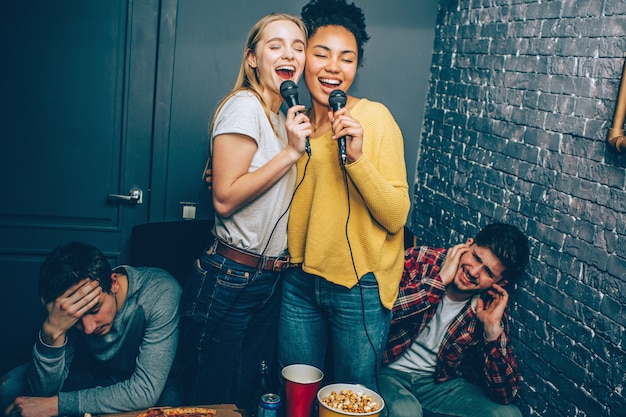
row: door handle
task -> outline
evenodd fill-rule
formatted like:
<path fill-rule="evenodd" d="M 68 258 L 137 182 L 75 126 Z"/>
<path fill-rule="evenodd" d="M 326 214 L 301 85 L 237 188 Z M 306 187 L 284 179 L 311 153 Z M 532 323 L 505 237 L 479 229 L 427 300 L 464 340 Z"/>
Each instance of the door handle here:
<path fill-rule="evenodd" d="M 128 201 L 137 204 L 142 204 L 142 200 L 143 194 L 142 190 L 131 190 L 129 195 L 109 194 L 108 193 L 108 198 L 111 199 L 115 199 L 119 200 Z"/>

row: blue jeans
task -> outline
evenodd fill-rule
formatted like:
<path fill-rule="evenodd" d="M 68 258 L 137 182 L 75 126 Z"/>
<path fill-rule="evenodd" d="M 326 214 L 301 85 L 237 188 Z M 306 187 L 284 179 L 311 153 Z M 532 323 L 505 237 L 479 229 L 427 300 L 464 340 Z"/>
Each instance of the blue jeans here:
<path fill-rule="evenodd" d="M 185 365 L 185 392 L 187 404 L 207 404 L 234 403 L 243 408 L 252 407 L 250 395 L 257 378 L 260 361 L 264 359 L 270 368 L 275 355 L 278 316 L 280 305 L 280 276 L 278 272 L 260 270 L 242 265 L 215 253 L 210 248 L 196 263 L 196 267 L 187 281 L 181 300 L 181 347 Z"/>
<path fill-rule="evenodd" d="M 397 417 L 422 417 L 422 415 L 436 416 L 473 417 L 521 417 L 521 411 L 514 405 L 503 405 L 496 403 L 490 399 L 482 388 L 459 377 L 451 379 L 442 383 L 437 383 L 432 375 L 404 372 L 387 367 L 382 367 L 379 377 L 379 383 L 382 395 L 390 416 Z"/>
<path fill-rule="evenodd" d="M 23 364 L 13 369 L 3 376 L 0 382 L 0 415 L 2 415 L 8 406 L 19 396 L 28 396 L 32 395 L 27 379 L 29 364 Z"/>
<path fill-rule="evenodd" d="M 332 352 L 332 374 L 335 382 L 346 383 L 358 383 L 377 391 L 376 375 L 381 363 L 382 350 L 386 342 L 392 313 L 381 304 L 376 279 L 371 272 L 361 278 L 359 284 L 350 289 L 329 282 L 321 277 L 303 272 L 301 268 L 292 268 L 285 273 L 283 284 L 282 302 L 279 325 L 279 361 L 280 367 L 296 363 L 308 364 L 324 370 L 327 348 Z"/>

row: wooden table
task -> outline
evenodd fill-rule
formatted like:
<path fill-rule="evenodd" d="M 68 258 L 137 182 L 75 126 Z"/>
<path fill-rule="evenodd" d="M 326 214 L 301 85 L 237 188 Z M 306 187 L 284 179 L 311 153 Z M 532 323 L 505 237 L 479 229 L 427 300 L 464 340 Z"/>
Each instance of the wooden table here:
<path fill-rule="evenodd" d="M 239 410 L 234 404 L 220 404 L 218 405 L 203 405 L 202 407 L 212 408 L 217 410 L 216 417 L 247 417 L 247 413 L 243 410 Z M 109 414 L 94 415 L 94 417 L 136 417 L 140 413 L 147 410 L 136 410 L 138 411 L 133 411 L 121 413 Z"/>

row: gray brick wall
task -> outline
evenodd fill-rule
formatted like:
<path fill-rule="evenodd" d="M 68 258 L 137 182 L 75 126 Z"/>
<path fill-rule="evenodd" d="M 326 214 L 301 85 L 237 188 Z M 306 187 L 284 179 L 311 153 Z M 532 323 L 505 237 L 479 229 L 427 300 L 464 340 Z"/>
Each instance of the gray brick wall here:
<path fill-rule="evenodd" d="M 493 221 L 506 221 L 522 227 L 531 237 L 533 259 L 526 274 L 513 291 L 511 309 L 516 352 L 524 379 L 520 408 L 525 416 L 617 417 L 626 415 L 626 156 L 609 149 L 605 140 L 612 121 L 626 49 L 626 1 L 622 0 L 440 0 L 431 75 L 420 147 L 411 225 L 419 243 L 448 246 L 473 235 L 481 227 Z"/>

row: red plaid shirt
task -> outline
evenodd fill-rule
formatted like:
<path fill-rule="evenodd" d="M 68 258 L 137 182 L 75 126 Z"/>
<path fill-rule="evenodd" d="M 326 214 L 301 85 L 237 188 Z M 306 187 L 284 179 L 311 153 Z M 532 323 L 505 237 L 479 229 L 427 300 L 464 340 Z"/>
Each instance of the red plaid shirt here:
<path fill-rule="evenodd" d="M 485 339 L 482 323 L 478 320 L 474 309 L 477 297 L 474 297 L 448 327 L 440 348 L 434 378 L 440 382 L 461 376 L 483 387 L 493 400 L 502 404 L 507 404 L 513 401 L 517 395 L 520 387 L 520 378 L 516 361 L 513 356 L 508 334 L 508 321 L 505 313 L 503 320 L 504 331 L 494 342 Z M 435 314 L 438 304 L 445 296 L 445 287 L 439 274 L 440 269 L 447 253 L 447 249 L 437 249 L 424 246 L 407 249 L 405 256 L 405 266 L 400 286 L 399 296 L 393 308 L 393 316 L 389 338 L 383 357 L 383 363 L 387 364 L 396 360 L 406 351 Z"/>

